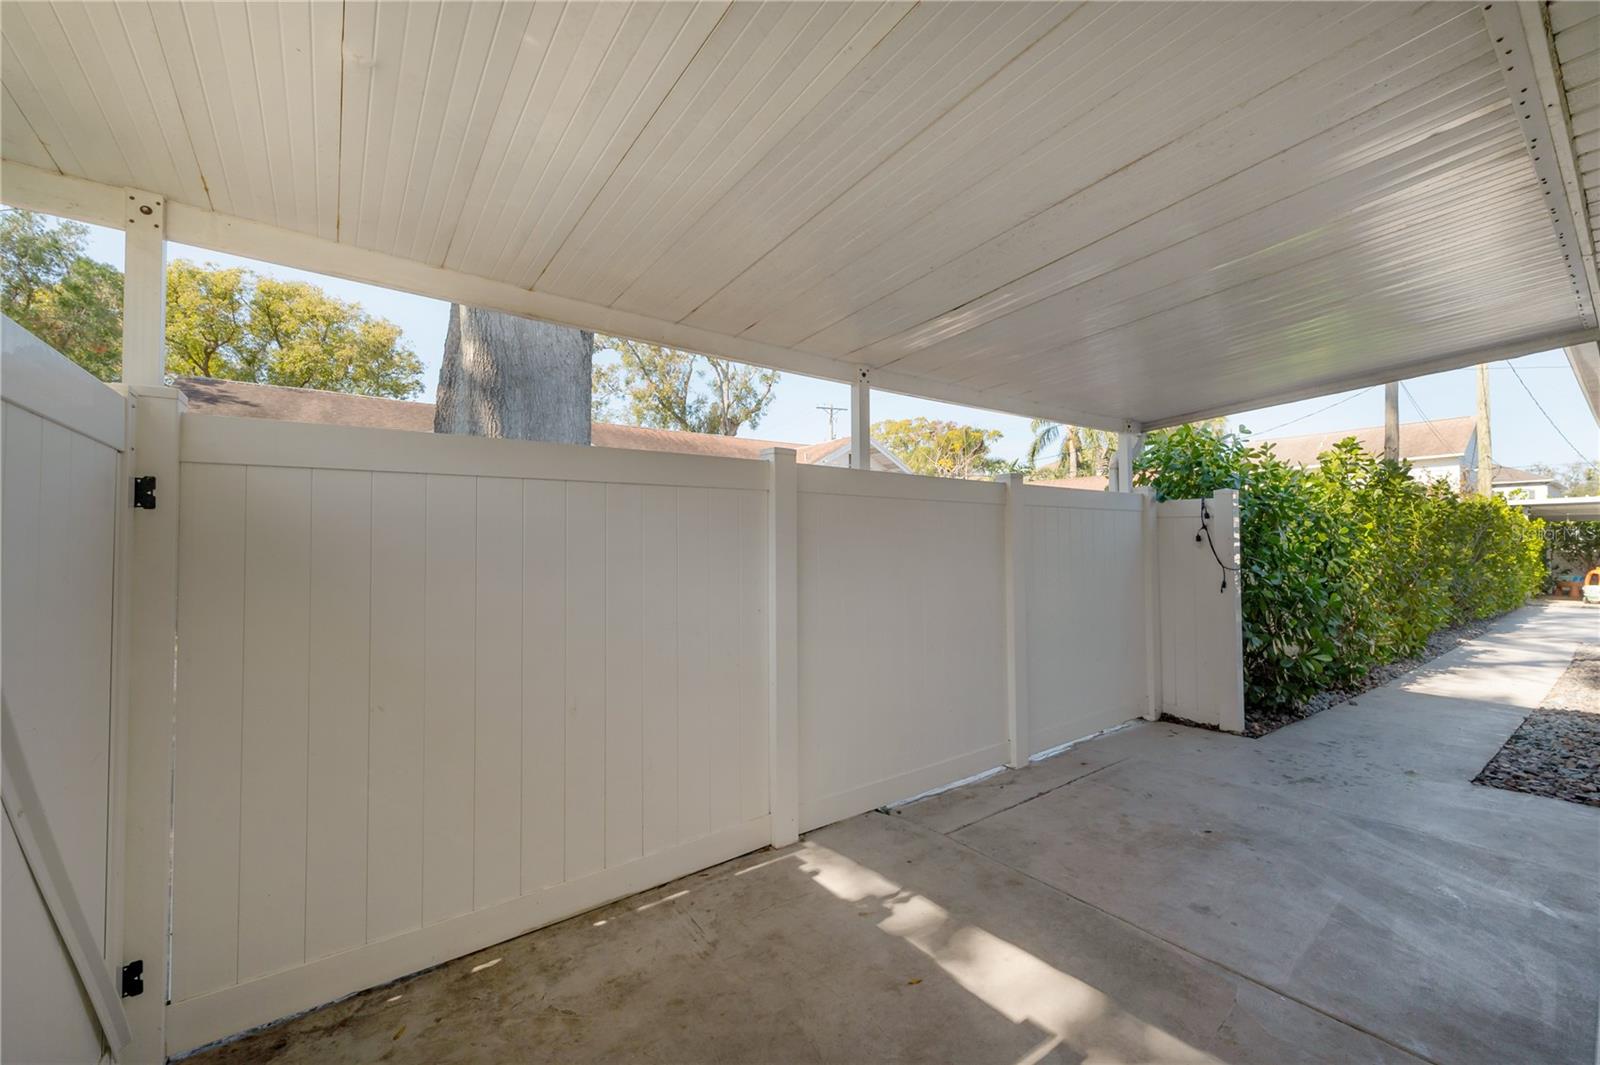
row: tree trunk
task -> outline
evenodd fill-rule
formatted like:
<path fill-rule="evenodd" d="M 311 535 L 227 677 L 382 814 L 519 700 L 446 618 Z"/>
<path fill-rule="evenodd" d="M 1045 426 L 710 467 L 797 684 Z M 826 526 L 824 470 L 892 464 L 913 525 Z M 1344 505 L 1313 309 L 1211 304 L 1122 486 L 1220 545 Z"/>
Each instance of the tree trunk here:
<path fill-rule="evenodd" d="M 1063 430 L 1066 435 L 1068 461 L 1067 462 L 1067 477 L 1077 477 L 1079 466 L 1079 442 L 1075 426 L 1064 426 Z"/>
<path fill-rule="evenodd" d="M 581 444 L 590 443 L 593 333 L 486 309 L 452 304 L 436 399 L 434 432 Z"/>

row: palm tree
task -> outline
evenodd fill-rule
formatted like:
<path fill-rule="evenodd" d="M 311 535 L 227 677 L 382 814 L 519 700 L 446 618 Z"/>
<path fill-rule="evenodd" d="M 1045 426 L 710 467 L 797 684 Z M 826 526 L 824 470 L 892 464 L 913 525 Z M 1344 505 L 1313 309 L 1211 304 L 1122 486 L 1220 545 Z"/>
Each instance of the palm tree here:
<path fill-rule="evenodd" d="M 1033 434 L 1027 457 L 1028 466 L 1036 470 L 1044 468 L 1040 461 L 1040 456 L 1054 446 L 1062 437 L 1063 425 L 1038 418 L 1031 420 L 1030 430 Z M 1064 463 L 1070 476 L 1076 476 L 1077 458 L 1076 438 L 1068 431 L 1067 440 L 1057 464 L 1058 471 Z"/>
<path fill-rule="evenodd" d="M 1107 431 L 1067 425 L 1036 418 L 1030 424 L 1033 437 L 1028 453 L 1028 464 L 1035 469 L 1052 469 L 1049 465 L 1042 465 L 1039 458 L 1060 443 L 1060 453 L 1052 470 L 1057 473 L 1069 477 L 1078 477 L 1081 459 L 1087 454 L 1092 472 L 1107 476 L 1116 447 L 1116 435 Z"/>

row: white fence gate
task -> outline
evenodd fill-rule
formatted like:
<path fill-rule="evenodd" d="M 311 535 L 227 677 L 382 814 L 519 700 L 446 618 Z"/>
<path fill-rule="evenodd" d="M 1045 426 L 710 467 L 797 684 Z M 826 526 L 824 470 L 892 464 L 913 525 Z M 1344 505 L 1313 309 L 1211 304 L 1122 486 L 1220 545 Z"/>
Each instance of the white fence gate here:
<path fill-rule="evenodd" d="M 187 415 L 171 390 L 135 389 L 131 401 L 86 376 L 8 324 L 4 383 L 5 726 L 22 738 L 6 750 L 6 1057 L 91 1056 L 129 1031 L 110 980 L 126 949 L 146 959 L 156 995 L 131 1001 L 135 1057 L 178 1052 L 471 951 L 813 828 L 1006 763 L 1016 764 L 1114 724 L 1163 712 L 1232 730 L 1242 727 L 1236 507 L 1232 494 L 1156 506 L 1149 497 L 795 465 L 786 451 L 765 462 Z M 159 508 L 129 523 L 127 455 L 163 477 Z"/>
<path fill-rule="evenodd" d="M 1244 701 L 1238 505 L 1237 491 L 1223 490 L 1206 499 L 1165 501 L 1158 505 L 1157 566 L 1160 581 L 1159 640 L 1161 711 L 1180 719 L 1233 732 L 1244 731 Z"/>
<path fill-rule="evenodd" d="M 123 496 L 122 455 L 126 447 L 126 400 L 6 319 L 0 337 L 0 431 L 3 435 L 0 625 L 3 634 L 4 772 L 3 937 L 0 1054 L 6 1061 L 97 1060 L 104 1044 L 118 1049 L 128 1036 L 112 977 L 121 956 L 118 878 L 110 873 L 120 859 L 119 784 L 114 617 L 117 606 L 117 532 Z"/>

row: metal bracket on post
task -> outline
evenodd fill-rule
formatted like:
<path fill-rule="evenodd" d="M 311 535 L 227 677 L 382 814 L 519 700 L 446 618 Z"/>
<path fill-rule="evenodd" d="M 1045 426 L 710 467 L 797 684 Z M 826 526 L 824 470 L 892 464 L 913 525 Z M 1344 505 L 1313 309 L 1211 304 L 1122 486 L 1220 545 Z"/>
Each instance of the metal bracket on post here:
<path fill-rule="evenodd" d="M 130 504 L 133 508 L 151 510 L 156 509 L 156 477 L 152 475 L 137 476 L 132 479 L 132 484 Z"/>
<path fill-rule="evenodd" d="M 137 959 L 121 967 L 120 975 L 120 992 L 122 998 L 138 997 L 144 992 L 143 978 L 144 964 L 142 959 Z"/>

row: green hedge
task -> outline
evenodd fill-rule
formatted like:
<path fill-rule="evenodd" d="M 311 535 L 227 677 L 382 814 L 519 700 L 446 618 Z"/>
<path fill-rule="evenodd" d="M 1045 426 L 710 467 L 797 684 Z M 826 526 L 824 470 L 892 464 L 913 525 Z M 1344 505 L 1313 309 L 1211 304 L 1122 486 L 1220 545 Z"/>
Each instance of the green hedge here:
<path fill-rule="evenodd" d="M 1158 499 L 1198 498 L 1227 487 L 1241 491 L 1241 587 L 1247 707 L 1266 712 L 1294 707 L 1321 690 L 1349 685 L 1380 664 L 1421 653 L 1429 636 L 1442 627 L 1497 614 L 1521 604 L 1539 589 L 1544 577 L 1541 525 L 1497 498 L 1461 497 L 1444 485 L 1423 485 L 1409 476 L 1409 466 L 1373 459 L 1348 438 L 1323 455 L 1315 471 L 1289 465 L 1243 436 L 1187 426 L 1151 435 L 1136 465 L 1135 483 L 1153 486 Z"/>

